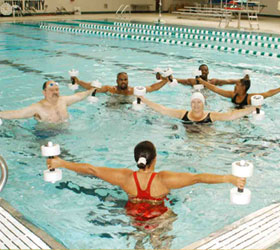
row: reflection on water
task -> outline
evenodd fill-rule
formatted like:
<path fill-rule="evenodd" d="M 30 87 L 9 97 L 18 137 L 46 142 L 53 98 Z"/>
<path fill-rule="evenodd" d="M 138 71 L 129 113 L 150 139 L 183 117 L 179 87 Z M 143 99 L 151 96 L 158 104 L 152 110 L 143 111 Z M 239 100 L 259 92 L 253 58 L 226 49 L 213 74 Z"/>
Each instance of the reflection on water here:
<path fill-rule="evenodd" d="M 105 104 L 106 109 L 107 108 L 116 109 L 122 109 L 131 107 L 133 102 L 135 98 L 134 96 L 128 96 L 120 95 L 114 94 L 116 95 L 110 95 Z"/>
<path fill-rule="evenodd" d="M 67 122 L 57 124 L 51 123 L 49 123 L 39 122 L 35 124 L 33 129 L 31 129 L 32 132 L 34 136 L 41 140 L 50 139 L 48 138 L 54 137 L 58 135 L 69 133 L 68 128 L 69 130 L 69 123 Z"/>
<path fill-rule="evenodd" d="M 136 243 L 134 249 L 148 249 L 150 244 L 154 249 L 170 249 L 172 244 L 172 240 L 177 236 L 171 233 L 173 228 L 173 222 L 177 220 L 177 215 L 171 210 L 169 210 L 161 216 L 147 221 L 139 221 L 131 220 L 132 225 L 137 229 L 133 231 L 128 235 L 136 239 Z"/>

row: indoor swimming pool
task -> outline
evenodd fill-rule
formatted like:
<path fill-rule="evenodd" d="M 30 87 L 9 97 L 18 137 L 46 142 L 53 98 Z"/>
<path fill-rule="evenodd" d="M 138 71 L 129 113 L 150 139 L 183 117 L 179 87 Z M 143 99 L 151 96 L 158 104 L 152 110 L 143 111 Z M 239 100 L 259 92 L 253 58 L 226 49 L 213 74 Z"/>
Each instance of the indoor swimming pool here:
<path fill-rule="evenodd" d="M 156 145 L 158 153 L 156 171 L 167 170 L 180 172 L 230 174 L 232 162 L 242 159 L 251 161 L 255 165 L 254 175 L 247 180 L 247 186 L 252 192 L 252 202 L 245 206 L 231 205 L 229 196 L 232 186 L 228 184 L 216 185 L 202 184 L 171 191 L 167 205 L 177 216 L 175 221 L 155 236 L 158 248 L 180 249 L 257 210 L 279 201 L 280 122 L 278 117 L 280 110 L 280 94 L 266 99 L 262 108 L 266 114 L 265 120 L 256 123 L 250 116 L 232 122 L 218 122 L 209 126 L 194 126 L 186 129 L 179 120 L 163 116 L 146 107 L 144 111 L 136 111 L 132 109 L 133 96 L 129 97 L 98 94 L 99 102 L 92 105 L 85 100 L 69 107 L 70 118 L 67 123 L 58 125 L 39 124 L 34 119 L 18 120 L 4 120 L 0 130 L 1 153 L 9 167 L 9 180 L 0 195 L 34 224 L 48 233 L 69 249 L 134 249 L 137 244 L 149 250 L 155 246 L 147 233 L 138 231 L 132 225 L 124 209 L 127 199 L 126 194 L 120 189 L 96 178 L 80 175 L 63 169 L 63 179 L 55 184 L 43 182 L 43 172 L 46 168 L 46 161 L 41 155 L 40 146 L 50 141 L 60 144 L 63 158 L 70 161 L 85 162 L 100 166 L 136 169 L 133 154 L 134 147 L 139 141 L 150 140 Z M 175 78 L 191 78 L 200 64 L 208 64 L 210 78 L 231 79 L 241 78 L 248 73 L 252 82 L 249 93 L 258 93 L 279 87 L 280 83 L 279 45 L 278 37 L 264 38 L 254 37 L 255 42 L 269 45 L 247 45 L 230 42 L 226 45 L 209 37 L 212 47 L 195 46 L 144 39 L 128 39 L 124 37 L 91 33 L 72 29 L 82 29 L 87 22 L 70 21 L 46 23 L 0 24 L 0 110 L 12 110 L 27 106 L 42 99 L 42 84 L 51 79 L 60 83 L 60 95 L 70 95 L 74 93 L 67 86 L 70 82 L 68 71 L 73 68 L 80 71 L 79 79 L 86 81 L 98 80 L 104 85 L 115 85 L 117 72 L 127 72 L 130 86 L 146 86 L 157 82 L 152 69 L 172 67 Z M 191 87 L 180 85 L 172 87 L 167 84 L 161 90 L 146 95 L 148 99 L 171 108 L 190 109 L 190 98 L 193 91 Z M 202 90 L 206 97 L 206 110 L 225 112 L 234 107 L 230 101 L 207 90 Z M 189 37 L 185 41 L 203 44 L 207 40 L 195 40 Z M 118 27 L 113 23 L 106 23 L 96 25 Z M 225 38 L 236 40 L 240 38 L 224 34 Z M 221 88 L 231 90 L 234 86 L 228 85 Z M 215 46 L 233 48 L 229 49 L 215 49 Z M 242 49 L 257 53 L 242 53 Z M 211 33 L 213 37 L 223 36 Z M 51 25 L 56 28 L 43 27 Z"/>

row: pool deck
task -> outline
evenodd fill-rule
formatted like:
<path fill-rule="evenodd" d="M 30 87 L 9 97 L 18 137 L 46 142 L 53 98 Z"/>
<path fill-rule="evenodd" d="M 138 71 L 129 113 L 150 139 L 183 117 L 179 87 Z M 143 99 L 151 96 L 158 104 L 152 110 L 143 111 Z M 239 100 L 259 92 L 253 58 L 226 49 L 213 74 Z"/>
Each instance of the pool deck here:
<path fill-rule="evenodd" d="M 28 21 L 59 20 L 83 19 L 86 20 L 101 20 L 108 19 L 112 20 L 116 18 L 115 14 L 94 14 L 90 15 L 86 14 L 84 15 L 38 15 L 34 16 L 14 17 L 0 17 L 0 22 Z M 259 16 L 259 22 L 260 30 L 250 30 L 249 28 L 250 26 L 248 21 L 245 17 L 241 20 L 240 29 L 237 29 L 237 19 L 234 19 L 230 24 L 227 30 L 234 30 L 247 31 L 276 34 L 280 35 L 280 17 L 275 17 Z M 172 24 L 188 26 L 200 27 L 215 28 L 219 29 L 219 18 L 214 19 L 212 18 L 202 20 L 198 20 L 191 18 L 188 19 L 184 18 L 179 18 L 174 14 L 163 13 L 161 19 L 165 21 L 167 25 L 168 24 Z M 158 15 L 153 13 L 132 13 L 130 17 L 130 21 L 148 22 L 153 23 L 158 19 Z"/>
<path fill-rule="evenodd" d="M 46 233 L 29 222 L 25 220 L 23 216 L 4 200 L 0 198 L 0 249 L 67 249 L 59 243 Z"/>
<path fill-rule="evenodd" d="M 280 203 L 276 203 L 261 209 L 237 221 L 232 224 L 227 226 L 221 230 L 211 234 L 207 237 L 189 245 L 182 249 L 266 249 L 272 246 L 277 243 L 280 239 Z"/>

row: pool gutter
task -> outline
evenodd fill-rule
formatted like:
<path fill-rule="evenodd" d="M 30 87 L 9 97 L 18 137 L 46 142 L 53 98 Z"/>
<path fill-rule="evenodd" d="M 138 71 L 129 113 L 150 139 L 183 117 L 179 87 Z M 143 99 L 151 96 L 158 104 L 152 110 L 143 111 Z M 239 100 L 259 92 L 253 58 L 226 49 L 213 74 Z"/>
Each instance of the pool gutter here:
<path fill-rule="evenodd" d="M 62 249 L 66 249 L 63 245 L 59 243 L 53 238 L 45 232 L 34 225 L 25 219 L 22 214 L 13 208 L 8 202 L 1 198 L 0 199 L 0 249 Z"/>

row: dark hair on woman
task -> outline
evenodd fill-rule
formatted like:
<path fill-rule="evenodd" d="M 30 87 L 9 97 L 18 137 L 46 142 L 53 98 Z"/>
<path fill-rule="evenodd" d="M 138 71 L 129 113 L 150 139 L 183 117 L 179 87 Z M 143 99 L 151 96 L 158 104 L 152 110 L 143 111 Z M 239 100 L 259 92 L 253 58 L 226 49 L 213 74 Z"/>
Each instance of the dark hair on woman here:
<path fill-rule="evenodd" d="M 250 79 L 248 74 L 247 73 L 244 77 L 244 78 L 241 79 L 241 83 L 244 87 L 245 85 L 246 92 L 250 87 L 250 83 L 251 85 Z"/>
<path fill-rule="evenodd" d="M 152 161 L 156 156 L 156 149 L 152 142 L 148 141 L 144 141 L 137 144 L 134 149 L 134 156 L 135 160 L 137 163 L 138 168 L 143 169 L 147 168 L 145 167 L 149 165 L 150 165 Z M 139 159 L 142 157 L 146 159 L 146 163 L 142 162 L 139 162 Z"/>

